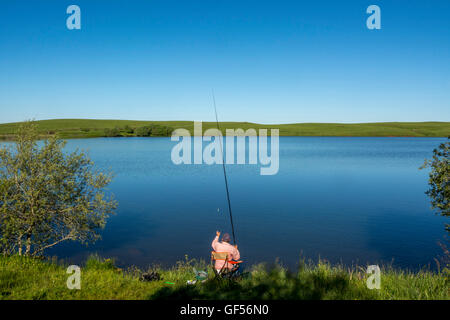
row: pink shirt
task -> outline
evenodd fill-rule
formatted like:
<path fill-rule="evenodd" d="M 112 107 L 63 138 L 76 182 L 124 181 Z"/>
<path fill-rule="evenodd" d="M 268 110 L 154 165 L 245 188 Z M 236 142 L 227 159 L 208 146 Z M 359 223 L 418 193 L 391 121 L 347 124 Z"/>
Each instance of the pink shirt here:
<path fill-rule="evenodd" d="M 212 248 L 217 252 L 228 252 L 229 254 L 229 260 L 239 260 L 240 258 L 240 254 L 237 248 L 236 248 L 232 245 L 226 242 L 218 242 L 219 238 L 220 237 L 216 236 L 213 241 L 212 244 Z M 215 269 L 218 270 L 222 269 L 222 268 L 225 263 L 225 261 L 221 260 L 216 260 L 215 265 Z M 233 268 L 233 264 L 228 264 L 227 268 L 231 269 Z"/>

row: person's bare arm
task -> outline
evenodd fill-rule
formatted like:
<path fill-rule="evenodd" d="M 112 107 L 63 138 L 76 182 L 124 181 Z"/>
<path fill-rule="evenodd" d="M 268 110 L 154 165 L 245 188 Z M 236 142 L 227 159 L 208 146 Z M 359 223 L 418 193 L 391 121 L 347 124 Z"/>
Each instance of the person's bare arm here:
<path fill-rule="evenodd" d="M 212 247 L 215 251 L 216 249 L 216 244 L 217 244 L 219 239 L 220 233 L 219 231 L 216 231 L 216 236 L 213 240 L 212 243 Z"/>

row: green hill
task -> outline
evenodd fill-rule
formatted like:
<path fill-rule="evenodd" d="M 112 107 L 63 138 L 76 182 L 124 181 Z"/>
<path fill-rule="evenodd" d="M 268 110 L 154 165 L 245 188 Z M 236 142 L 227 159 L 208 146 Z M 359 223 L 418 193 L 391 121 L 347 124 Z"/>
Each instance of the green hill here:
<path fill-rule="evenodd" d="M 253 128 L 257 130 L 265 128 L 269 129 L 276 128 L 280 130 L 280 136 L 364 136 L 385 137 L 389 136 L 406 137 L 446 137 L 450 135 L 450 122 L 390 122 L 349 124 L 327 123 L 304 123 L 282 124 L 261 124 L 245 122 L 223 122 L 219 124 L 222 129 Z M 136 136 L 139 128 L 147 127 L 152 128 L 150 136 L 157 135 L 168 135 L 173 129 L 184 128 L 193 132 L 193 121 L 150 121 L 116 120 L 72 119 L 57 119 L 36 121 L 39 131 L 44 135 L 59 134 L 61 138 L 85 138 L 111 136 Z M 0 139 L 11 139 L 20 123 L 0 124 Z M 203 130 L 217 127 L 215 122 L 203 122 Z"/>

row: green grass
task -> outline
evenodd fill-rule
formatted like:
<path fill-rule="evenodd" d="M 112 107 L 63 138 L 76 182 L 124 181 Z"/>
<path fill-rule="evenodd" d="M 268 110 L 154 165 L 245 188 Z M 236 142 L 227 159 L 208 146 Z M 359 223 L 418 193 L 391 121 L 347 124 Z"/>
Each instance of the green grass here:
<path fill-rule="evenodd" d="M 380 290 L 369 290 L 366 286 L 366 275 L 363 268 L 348 269 L 341 266 L 332 266 L 325 262 L 301 264 L 298 272 L 291 273 L 279 265 L 269 268 L 262 265 L 254 266 L 238 280 L 217 282 L 213 277 L 212 270 L 208 269 L 210 278 L 206 282 L 187 286 L 186 281 L 195 277 L 191 267 L 205 270 L 209 266 L 204 262 L 186 259 L 170 269 L 152 268 L 160 273 L 162 277 L 160 281 L 143 282 L 138 279 L 142 271 L 136 268 L 124 270 L 117 268 L 111 260 L 97 257 L 90 257 L 85 264 L 81 266 L 81 290 L 69 290 L 66 286 L 67 277 L 65 264 L 55 261 L 44 261 L 31 258 L 15 256 L 0 256 L 0 299 L 211 299 L 420 299 L 450 299 L 448 272 L 434 273 L 430 271 L 413 272 L 397 270 L 390 268 L 382 268 Z M 171 285 L 165 282 L 176 283 Z"/>
<path fill-rule="evenodd" d="M 279 128 L 281 136 L 370 136 L 385 137 L 389 136 L 418 137 L 446 137 L 450 135 L 450 122 L 397 122 L 375 123 L 348 124 L 326 123 L 304 123 L 282 124 L 260 124 L 245 122 L 222 122 L 220 125 L 222 129 L 232 129 L 241 128 L 245 130 L 250 128 L 259 129 L 265 128 L 269 129 L 274 128 Z M 105 135 L 105 129 L 110 129 L 117 128 L 122 129 L 127 125 L 134 129 L 145 126 L 153 125 L 157 125 L 169 127 L 173 129 L 182 128 L 189 129 L 192 135 L 193 129 L 193 121 L 148 121 L 114 120 L 64 119 L 57 120 L 47 120 L 35 121 L 38 125 L 38 130 L 44 135 L 57 133 L 60 137 L 65 139 L 72 138 L 84 138 L 101 137 Z M 0 124 L 0 138 L 8 140 L 12 138 L 16 131 L 19 123 L 7 123 L 5 124 Z M 216 127 L 215 122 L 203 122 L 203 130 Z M 128 136 L 123 131 L 122 136 Z"/>

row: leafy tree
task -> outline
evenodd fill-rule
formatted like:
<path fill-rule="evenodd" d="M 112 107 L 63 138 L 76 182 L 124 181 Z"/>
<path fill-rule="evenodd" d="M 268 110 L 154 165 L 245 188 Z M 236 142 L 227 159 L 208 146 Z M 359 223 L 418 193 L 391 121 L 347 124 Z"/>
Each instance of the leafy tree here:
<path fill-rule="evenodd" d="M 157 136 L 165 136 L 167 135 L 167 131 L 166 127 L 157 125 L 153 125 L 155 126 L 152 126 L 152 135 Z"/>
<path fill-rule="evenodd" d="M 173 130 L 172 128 L 166 126 L 154 125 L 152 127 L 152 135 L 155 136 L 170 136 Z"/>
<path fill-rule="evenodd" d="M 137 136 L 145 137 L 152 136 L 170 136 L 173 131 L 173 129 L 169 127 L 165 126 L 157 125 L 150 125 L 152 126 L 147 126 L 136 128 L 135 132 Z"/>
<path fill-rule="evenodd" d="M 105 136 L 108 137 L 116 137 L 120 136 L 120 130 L 117 128 L 115 128 L 111 129 L 108 128 L 104 129 Z"/>
<path fill-rule="evenodd" d="M 134 129 L 132 128 L 128 125 L 127 124 L 124 128 L 125 133 L 129 134 L 133 134 L 134 133 Z"/>
<path fill-rule="evenodd" d="M 148 126 L 144 126 L 146 127 L 140 127 L 136 129 L 136 135 L 142 137 L 147 137 L 151 135 L 152 133 L 152 128 Z"/>
<path fill-rule="evenodd" d="M 431 199 L 432 208 L 437 210 L 437 213 L 443 216 L 450 216 L 450 160 L 449 156 L 450 146 L 450 136 L 447 142 L 440 144 L 438 148 L 433 150 L 433 156 L 431 160 L 426 160 L 421 169 L 427 167 L 431 168 L 429 175 L 429 180 L 428 180 L 430 188 L 425 192 Z M 446 230 L 450 232 L 450 225 L 446 223 Z"/>
<path fill-rule="evenodd" d="M 167 136 L 171 136 L 173 131 L 175 130 L 171 127 L 166 127 L 167 132 Z"/>
<path fill-rule="evenodd" d="M 107 217 L 114 212 L 117 205 L 116 201 L 104 194 L 103 190 L 111 181 L 111 174 L 94 171 L 92 162 L 84 152 L 76 152 L 68 154 L 62 151 L 66 142 L 53 137 L 42 142 L 38 140 L 36 125 L 31 122 L 27 122 L 21 125 L 17 134 L 15 146 L 5 147 L 0 148 L 0 250 L 5 254 L 41 255 L 47 249 L 67 240 L 79 241 L 83 243 L 93 242 L 99 238 L 98 231 L 105 226 Z"/>

